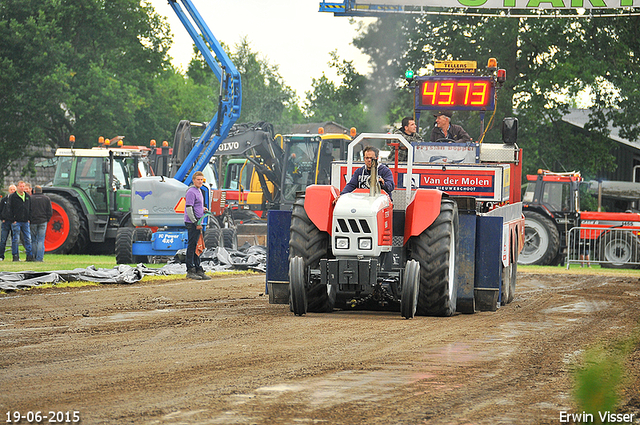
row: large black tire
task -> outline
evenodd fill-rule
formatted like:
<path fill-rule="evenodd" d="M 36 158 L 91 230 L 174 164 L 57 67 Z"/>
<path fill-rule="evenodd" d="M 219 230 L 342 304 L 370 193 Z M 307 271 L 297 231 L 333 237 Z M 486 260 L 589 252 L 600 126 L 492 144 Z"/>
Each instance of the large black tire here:
<path fill-rule="evenodd" d="M 519 264 L 528 265 L 551 265 L 558 254 L 560 243 L 560 236 L 557 228 L 555 224 L 551 219 L 533 211 L 524 211 L 525 221 L 525 242 L 524 247 L 518 259 Z"/>
<path fill-rule="evenodd" d="M 230 249 L 235 250 L 239 249 L 238 248 L 238 242 L 236 229 L 232 228 L 221 228 L 222 235 L 223 247 Z"/>
<path fill-rule="evenodd" d="M 420 315 L 441 316 L 451 316 L 456 312 L 457 292 L 457 278 L 456 267 L 458 260 L 458 226 L 458 210 L 457 205 L 453 200 L 443 199 L 440 208 L 440 213 L 432 225 L 419 235 L 411 238 L 409 248 L 409 258 L 418 261 L 420 265 L 420 282 L 416 314 Z"/>
<path fill-rule="evenodd" d="M 204 235 L 204 242 L 206 248 L 215 248 L 220 246 L 224 246 L 222 234 L 222 230 L 219 228 L 207 228 L 207 229 Z"/>
<path fill-rule="evenodd" d="M 291 309 L 295 315 L 300 316 L 307 314 L 308 304 L 306 295 L 304 261 L 302 257 L 297 256 L 290 259 L 289 265 L 290 283 L 290 291 Z"/>
<path fill-rule="evenodd" d="M 91 247 L 91 243 L 89 235 L 89 229 L 88 220 L 82 211 L 79 204 L 77 203 L 75 204 L 79 215 L 79 227 L 78 238 L 74 246 L 70 252 L 72 254 L 85 254 L 93 251 L 89 249 Z"/>
<path fill-rule="evenodd" d="M 406 262 L 404 273 L 404 277 L 401 300 L 401 316 L 406 319 L 411 319 L 415 316 L 418 300 L 420 273 L 420 265 L 416 260 L 411 260 Z"/>
<path fill-rule="evenodd" d="M 217 228 L 221 228 L 220 222 L 218 219 L 218 217 L 211 216 L 208 221 L 207 230 Z"/>
<path fill-rule="evenodd" d="M 516 270 L 516 264 L 513 263 L 508 266 L 502 268 L 502 275 L 501 288 L 502 294 L 501 301 L 501 305 L 505 305 L 511 302 L 513 298 L 512 289 L 512 281 L 513 283 L 515 278 L 514 274 Z"/>
<path fill-rule="evenodd" d="M 290 260 L 296 257 L 301 257 L 304 262 L 304 277 L 309 275 L 308 271 L 312 268 L 318 268 L 320 260 L 329 257 L 330 238 L 328 233 L 320 231 L 310 220 L 304 209 L 304 196 L 299 196 L 295 201 L 293 206 L 290 233 L 290 240 L 289 244 L 290 250 Z M 317 284 L 312 286 L 306 285 L 306 295 L 309 312 L 328 312 L 332 311 L 335 305 L 335 293 L 329 290 L 326 285 Z"/>
<path fill-rule="evenodd" d="M 45 241 L 45 252 L 52 254 L 66 254 L 71 253 L 78 240 L 81 230 L 81 220 L 79 214 L 72 201 L 60 195 L 53 193 L 46 193 L 52 203 L 53 215 L 48 223 Z"/>
<path fill-rule="evenodd" d="M 247 222 L 253 220 L 261 220 L 259 215 L 253 211 L 244 209 L 235 209 L 237 210 L 232 210 L 231 214 L 232 216 L 234 221 L 238 221 Z"/>
<path fill-rule="evenodd" d="M 131 264 L 135 263 L 134 258 L 132 251 L 133 244 L 135 231 L 136 229 L 132 227 L 122 227 L 118 229 L 116 237 L 115 252 L 116 260 L 117 264 Z"/>
<path fill-rule="evenodd" d="M 638 264 L 632 264 L 638 262 L 640 255 L 640 245 L 636 236 L 630 232 L 616 232 L 604 232 L 597 241 L 597 259 L 602 262 L 601 265 L 603 268 L 626 269 L 638 268 Z"/>

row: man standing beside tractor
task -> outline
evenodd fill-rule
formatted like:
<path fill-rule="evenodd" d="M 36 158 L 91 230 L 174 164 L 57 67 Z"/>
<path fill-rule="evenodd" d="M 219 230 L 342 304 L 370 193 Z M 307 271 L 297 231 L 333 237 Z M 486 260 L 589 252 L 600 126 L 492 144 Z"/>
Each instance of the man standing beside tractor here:
<path fill-rule="evenodd" d="M 25 190 L 26 185 L 24 181 L 20 181 L 17 186 L 17 190 L 9 198 L 9 205 L 11 213 L 12 249 L 13 261 L 20 261 L 19 256 L 19 249 L 20 235 L 22 234 L 27 257 L 25 261 L 34 261 L 31 244 L 30 218 L 31 210 L 31 197 Z"/>
<path fill-rule="evenodd" d="M 201 189 L 204 183 L 204 174 L 198 171 L 193 174 L 193 186 L 188 188 L 185 197 L 185 212 L 184 219 L 188 234 L 188 244 L 186 254 L 187 278 L 197 280 L 210 280 L 211 278 L 205 274 L 203 269 L 200 264 L 200 260 L 199 256 L 196 252 L 196 248 L 199 239 L 202 234 L 202 225 L 198 224 L 199 220 L 204 217 L 207 209 L 204 205 L 204 198 Z"/>
<path fill-rule="evenodd" d="M 1 228 L 0 253 L 0 261 L 4 261 L 4 256 L 6 248 L 6 244 L 8 237 L 11 232 L 12 219 L 10 209 L 8 202 L 9 200 L 9 196 L 15 192 L 17 188 L 13 184 L 8 187 L 8 195 L 0 200 L 0 219 L 2 222 Z"/>
<path fill-rule="evenodd" d="M 35 261 L 42 262 L 43 260 L 45 249 L 45 239 L 48 221 L 52 218 L 52 205 L 50 199 L 44 194 L 41 186 L 35 186 L 34 194 L 31 197 L 31 216 L 30 225 L 32 240 L 32 245 L 34 253 Z"/>

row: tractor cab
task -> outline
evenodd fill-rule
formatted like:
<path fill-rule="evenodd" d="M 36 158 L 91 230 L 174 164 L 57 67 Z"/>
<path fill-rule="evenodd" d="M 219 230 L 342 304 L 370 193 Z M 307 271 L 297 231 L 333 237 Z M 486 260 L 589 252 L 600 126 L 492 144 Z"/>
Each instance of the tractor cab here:
<path fill-rule="evenodd" d="M 130 196 L 132 178 L 149 175 L 151 171 L 147 162 L 142 159 L 146 156 L 146 151 L 139 149 L 104 149 L 100 148 L 86 149 L 73 149 L 59 148 L 56 153 L 58 161 L 53 183 L 54 187 L 73 187 L 79 189 L 97 213 L 107 213 L 114 210 L 128 212 L 129 204 L 122 199 Z M 109 197 L 113 193 L 115 197 Z"/>

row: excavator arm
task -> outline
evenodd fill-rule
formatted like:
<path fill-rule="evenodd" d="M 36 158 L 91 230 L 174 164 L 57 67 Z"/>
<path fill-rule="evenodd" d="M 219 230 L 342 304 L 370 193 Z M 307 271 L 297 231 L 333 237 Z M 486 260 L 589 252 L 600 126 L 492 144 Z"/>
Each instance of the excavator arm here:
<path fill-rule="evenodd" d="M 207 63 L 220 83 L 218 110 L 212 121 L 208 123 L 204 131 L 176 173 L 174 178 L 188 185 L 191 183 L 193 174 L 197 171 L 202 171 L 216 151 L 221 143 L 227 136 L 231 128 L 241 114 L 241 78 L 240 74 L 193 4 L 190 0 L 169 0 L 169 3 L 198 48 Z M 184 4 L 184 9 L 180 4 Z M 185 12 L 185 8 L 189 16 Z"/>

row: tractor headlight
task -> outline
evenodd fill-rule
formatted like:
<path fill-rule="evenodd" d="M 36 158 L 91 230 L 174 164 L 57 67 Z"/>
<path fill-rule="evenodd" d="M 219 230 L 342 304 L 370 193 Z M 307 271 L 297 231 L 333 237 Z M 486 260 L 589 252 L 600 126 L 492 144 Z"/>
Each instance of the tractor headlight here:
<path fill-rule="evenodd" d="M 349 249 L 349 240 L 348 238 L 340 237 L 336 237 L 335 241 L 336 247 L 336 249 Z"/>
<path fill-rule="evenodd" d="M 371 250 L 372 248 L 372 239 L 370 238 L 359 238 L 358 241 L 358 245 L 360 250 Z"/>

